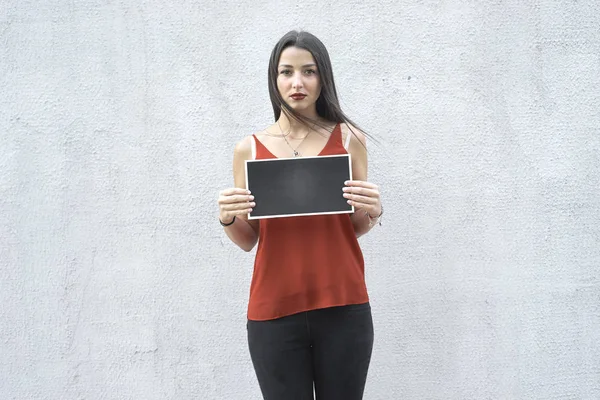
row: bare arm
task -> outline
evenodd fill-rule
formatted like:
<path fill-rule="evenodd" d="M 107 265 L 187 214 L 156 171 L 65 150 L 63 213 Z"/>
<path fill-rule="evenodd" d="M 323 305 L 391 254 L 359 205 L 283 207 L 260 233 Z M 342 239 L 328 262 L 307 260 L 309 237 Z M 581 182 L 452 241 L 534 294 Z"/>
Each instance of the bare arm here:
<path fill-rule="evenodd" d="M 351 220 L 357 237 L 364 235 L 372 229 L 374 222 L 381 213 L 380 193 L 377 186 L 367 181 L 368 167 L 368 161 L 366 147 L 366 139 L 363 133 L 353 127 L 356 136 L 355 137 L 346 126 L 347 134 L 351 136 L 348 149 L 352 159 L 352 171 L 353 179 L 344 190 L 344 195 L 355 208 L 355 212 L 351 216 Z"/>
<path fill-rule="evenodd" d="M 227 224 L 234 220 L 233 224 L 223 228 L 231 241 L 247 252 L 252 251 L 258 240 L 259 225 L 257 220 L 248 221 L 247 216 L 254 205 L 253 198 L 246 189 L 245 174 L 245 161 L 251 158 L 251 137 L 247 137 L 235 145 L 233 161 L 234 188 L 226 189 L 219 195 L 220 218 L 223 223 Z"/>

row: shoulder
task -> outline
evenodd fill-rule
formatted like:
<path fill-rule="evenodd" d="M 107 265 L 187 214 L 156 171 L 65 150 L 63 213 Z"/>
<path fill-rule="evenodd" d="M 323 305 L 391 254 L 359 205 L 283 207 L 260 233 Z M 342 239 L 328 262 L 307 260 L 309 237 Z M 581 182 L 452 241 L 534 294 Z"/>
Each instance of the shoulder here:
<path fill-rule="evenodd" d="M 255 144 L 255 140 L 254 137 L 259 138 L 265 134 L 264 130 L 246 136 L 236 143 L 234 149 L 234 154 L 235 156 L 243 159 L 247 159 L 251 158 L 252 154 L 252 149 Z"/>
<path fill-rule="evenodd" d="M 253 140 L 252 135 L 247 135 L 249 136 L 246 136 L 235 144 L 234 151 L 237 154 L 242 154 L 251 151 L 252 141 Z"/>

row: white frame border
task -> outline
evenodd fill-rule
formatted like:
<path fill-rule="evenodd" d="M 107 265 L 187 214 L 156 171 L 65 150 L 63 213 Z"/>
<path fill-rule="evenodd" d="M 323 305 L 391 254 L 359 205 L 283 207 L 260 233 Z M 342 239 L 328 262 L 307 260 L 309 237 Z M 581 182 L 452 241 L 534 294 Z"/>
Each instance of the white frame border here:
<path fill-rule="evenodd" d="M 245 177 L 246 189 L 249 189 L 248 180 L 248 163 L 252 161 L 252 163 L 268 161 L 280 161 L 304 159 L 317 158 L 346 157 L 348 157 L 349 171 L 349 180 L 353 180 L 352 173 L 352 166 L 351 153 L 345 154 L 328 155 L 318 156 L 296 157 L 277 158 L 259 159 L 245 160 Z M 310 213 L 290 214 L 284 214 L 264 216 L 251 216 L 249 212 L 247 215 L 248 220 L 253 220 L 288 217 L 301 216 L 328 215 L 347 214 L 351 214 L 355 212 L 355 208 L 351 204 L 351 210 L 342 211 Z"/>

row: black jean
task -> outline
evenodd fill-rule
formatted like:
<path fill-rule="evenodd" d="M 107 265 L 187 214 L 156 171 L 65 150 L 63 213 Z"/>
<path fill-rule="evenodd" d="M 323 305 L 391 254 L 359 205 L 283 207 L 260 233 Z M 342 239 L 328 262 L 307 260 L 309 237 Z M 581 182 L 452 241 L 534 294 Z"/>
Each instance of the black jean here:
<path fill-rule="evenodd" d="M 249 351 L 264 400 L 313 400 L 313 384 L 317 400 L 362 400 L 373 344 L 374 334 L 370 303 L 342 306 L 308 311 L 268 321 L 247 321 Z"/>

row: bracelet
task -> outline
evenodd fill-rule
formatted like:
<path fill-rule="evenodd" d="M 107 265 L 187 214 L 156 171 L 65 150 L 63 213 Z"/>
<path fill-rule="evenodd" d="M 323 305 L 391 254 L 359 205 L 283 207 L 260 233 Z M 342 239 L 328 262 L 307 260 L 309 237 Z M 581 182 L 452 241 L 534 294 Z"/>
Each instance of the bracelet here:
<path fill-rule="evenodd" d="M 219 220 L 220 224 L 224 227 L 230 226 L 231 225 L 235 222 L 236 218 L 236 216 L 234 216 L 232 221 L 228 223 L 223 223 L 219 217 Z"/>
<path fill-rule="evenodd" d="M 379 215 L 375 217 L 371 217 L 371 216 L 367 211 L 366 214 L 369 220 L 369 227 L 372 227 L 378 220 L 381 227 L 381 223 L 380 219 L 383 214 L 383 206 L 381 206 L 381 211 Z M 376 222 L 373 222 L 374 221 Z"/>

